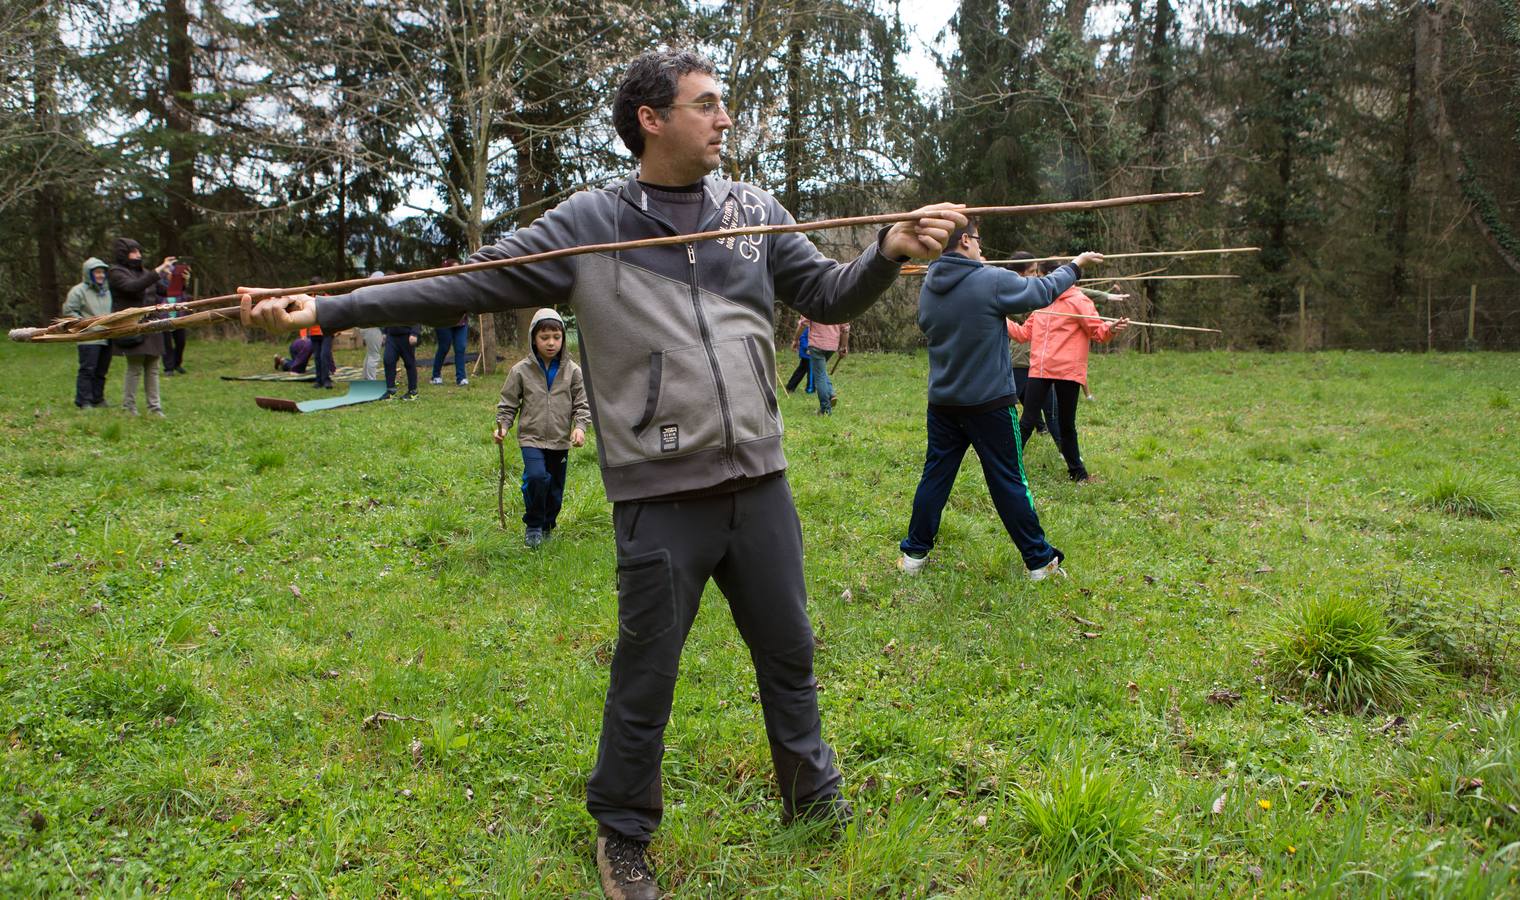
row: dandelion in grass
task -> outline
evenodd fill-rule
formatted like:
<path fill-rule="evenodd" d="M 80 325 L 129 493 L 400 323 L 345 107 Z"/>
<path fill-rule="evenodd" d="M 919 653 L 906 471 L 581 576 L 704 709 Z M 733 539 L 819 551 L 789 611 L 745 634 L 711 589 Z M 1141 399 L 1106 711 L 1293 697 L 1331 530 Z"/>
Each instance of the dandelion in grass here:
<path fill-rule="evenodd" d="M 1258 806 L 1265 811 L 1270 811 L 1272 807 L 1272 802 L 1267 799 L 1258 799 Z"/>
<path fill-rule="evenodd" d="M 1346 712 L 1358 712 L 1376 708 L 1395 708 L 1407 704 L 1431 679 L 1431 671 L 1410 638 L 1392 632 L 1380 606 L 1367 598 L 1330 594 L 1294 603 L 1276 624 L 1263 651 L 1268 667 L 1280 685 L 1297 692 L 1303 700 Z"/>

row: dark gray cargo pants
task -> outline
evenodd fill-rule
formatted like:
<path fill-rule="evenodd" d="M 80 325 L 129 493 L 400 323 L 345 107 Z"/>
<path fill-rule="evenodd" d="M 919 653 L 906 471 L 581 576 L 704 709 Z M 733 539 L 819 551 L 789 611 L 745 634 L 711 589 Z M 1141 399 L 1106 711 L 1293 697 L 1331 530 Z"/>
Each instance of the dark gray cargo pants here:
<path fill-rule="evenodd" d="M 813 669 L 814 637 L 807 615 L 801 527 L 786 478 L 778 477 L 734 493 L 688 500 L 618 502 L 612 507 L 617 551 L 619 636 L 612 663 L 597 761 L 587 785 L 587 808 L 603 827 L 646 842 L 660 824 L 663 808 L 660 773 L 664 731 L 670 716 L 680 655 L 708 578 L 716 579 L 753 661 L 779 790 L 786 814 L 836 794 L 841 779 L 831 748 L 823 742 Z"/>

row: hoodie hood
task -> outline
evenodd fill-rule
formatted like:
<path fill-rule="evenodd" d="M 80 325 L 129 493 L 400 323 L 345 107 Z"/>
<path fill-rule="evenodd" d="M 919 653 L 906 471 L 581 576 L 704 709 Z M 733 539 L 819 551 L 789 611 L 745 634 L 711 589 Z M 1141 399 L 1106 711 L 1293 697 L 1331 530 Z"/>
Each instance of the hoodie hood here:
<path fill-rule="evenodd" d="M 134 262 L 128 259 L 128 254 L 135 250 L 141 252 L 142 248 L 137 241 L 126 238 L 117 238 L 113 244 L 113 259 L 115 264 L 129 268 L 142 268 L 141 260 Z"/>
<path fill-rule="evenodd" d="M 565 331 L 565 323 L 562 317 L 558 312 L 551 308 L 542 308 L 535 313 L 530 322 L 530 336 L 534 335 L 539 325 L 546 321 L 551 321 L 557 324 L 561 331 Z"/>
<path fill-rule="evenodd" d="M 108 291 L 108 286 L 104 281 L 96 286 L 91 276 L 92 272 L 97 269 L 108 269 L 109 265 L 99 258 L 91 257 L 82 264 L 82 282 L 85 286 L 103 294 Z"/>
<path fill-rule="evenodd" d="M 931 293 L 943 295 L 953 290 L 967 277 L 972 273 L 984 267 L 982 263 L 953 252 L 946 252 L 931 263 L 925 275 L 924 288 Z"/>
<path fill-rule="evenodd" d="M 557 325 L 562 334 L 566 331 L 564 320 L 558 312 L 551 308 L 541 308 L 534 315 L 530 322 L 529 339 L 532 355 L 541 360 L 536 343 L 536 333 L 540 325 L 546 322 L 550 322 Z M 568 342 L 562 342 L 560 350 L 555 359 L 563 358 L 565 352 L 565 348 Z"/>

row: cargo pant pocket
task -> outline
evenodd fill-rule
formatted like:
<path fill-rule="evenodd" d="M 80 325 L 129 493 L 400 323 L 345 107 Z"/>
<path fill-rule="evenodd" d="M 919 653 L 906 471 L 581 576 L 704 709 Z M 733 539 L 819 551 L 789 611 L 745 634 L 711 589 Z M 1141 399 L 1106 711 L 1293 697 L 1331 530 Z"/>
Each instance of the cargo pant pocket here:
<path fill-rule="evenodd" d="M 676 625 L 676 602 L 672 569 L 668 551 L 661 550 L 645 554 L 619 558 L 617 564 L 618 586 L 618 616 L 620 637 L 635 644 L 648 644 L 666 635 Z"/>

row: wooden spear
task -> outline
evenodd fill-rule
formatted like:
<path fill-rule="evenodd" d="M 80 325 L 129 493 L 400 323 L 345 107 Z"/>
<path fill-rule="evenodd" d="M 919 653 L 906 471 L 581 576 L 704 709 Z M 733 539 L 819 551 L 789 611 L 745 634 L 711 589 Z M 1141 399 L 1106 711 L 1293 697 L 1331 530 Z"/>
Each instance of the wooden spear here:
<path fill-rule="evenodd" d="M 636 240 L 563 248 L 528 255 L 397 274 L 376 278 L 358 278 L 329 283 L 283 288 L 255 288 L 246 292 L 255 300 L 299 294 L 345 292 L 362 287 L 462 274 L 483 270 L 509 267 L 590 253 L 602 253 L 681 244 L 739 236 L 805 232 L 837 228 L 890 224 L 918 220 L 926 215 L 917 211 L 839 218 L 802 223 L 762 225 Z M 142 333 L 114 328 L 120 323 L 132 322 L 131 329 L 145 315 L 169 311 L 214 310 L 220 314 L 231 308 L 216 305 L 240 299 L 236 293 L 181 303 L 126 309 L 99 316 L 61 320 L 44 327 L 12 329 L 9 334 L 12 340 L 26 342 L 45 339 L 80 341 Z M 1077 201 L 1011 206 L 965 207 L 957 210 L 964 215 L 988 217 L 1033 215 L 1175 201 L 1199 196 L 1202 192 L 1174 192 Z M 203 324 L 207 321 L 184 317 L 177 320 L 182 328 L 188 323 Z"/>
<path fill-rule="evenodd" d="M 1085 283 L 1106 281 L 1137 280 L 1168 270 L 1169 266 L 1164 266 L 1159 268 L 1145 271 L 1128 276 L 1082 278 L 1078 283 Z M 922 276 L 927 273 L 928 265 L 904 265 L 900 274 L 907 276 Z M 1225 276 L 1169 276 L 1172 277 L 1221 277 L 1234 278 L 1240 276 L 1229 275 Z"/>
<path fill-rule="evenodd" d="M 1105 282 L 1143 280 L 1221 280 L 1238 279 L 1242 276 L 1231 274 L 1166 275 L 1155 275 L 1137 274 L 1139 275 L 1098 277 L 1079 279 L 1078 284 L 1098 282 Z"/>
<path fill-rule="evenodd" d="M 1220 334 L 1224 333 L 1220 329 L 1147 322 L 1131 320 L 1129 324 L 1138 326 Z M 1030 315 L 1049 315 L 1101 321 L 1113 323 L 1119 320 L 1116 318 L 1038 309 L 1033 311 Z"/>
<path fill-rule="evenodd" d="M 1239 247 L 1182 251 L 1156 251 L 1104 254 L 1105 261 L 1120 259 L 1159 257 L 1184 257 L 1238 253 L 1261 252 L 1259 247 Z M 983 260 L 985 265 L 1023 265 L 1051 261 L 1068 261 L 1073 255 L 1022 260 Z"/>

